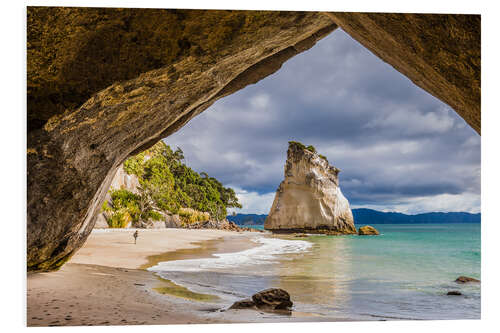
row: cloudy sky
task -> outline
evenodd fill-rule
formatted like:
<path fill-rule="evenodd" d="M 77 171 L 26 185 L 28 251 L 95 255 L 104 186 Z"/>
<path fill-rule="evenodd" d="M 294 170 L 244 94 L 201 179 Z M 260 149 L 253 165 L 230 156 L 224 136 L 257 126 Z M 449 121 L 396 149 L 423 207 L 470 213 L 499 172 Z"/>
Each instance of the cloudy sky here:
<path fill-rule="evenodd" d="M 237 212 L 268 214 L 276 189 L 283 178 L 288 141 L 295 140 L 314 146 L 335 166 L 342 170 L 339 176 L 341 189 L 353 208 L 364 207 L 387 211 L 414 213 L 433 211 L 480 211 L 480 136 L 474 131 L 448 106 L 416 86 L 408 79 L 372 54 L 339 28 L 311 49 L 291 59 L 276 73 L 259 82 L 217 102 L 190 122 L 178 132 L 164 140 L 168 145 L 182 147 L 188 165 L 198 172 L 204 171 L 235 189 L 244 207 Z"/>

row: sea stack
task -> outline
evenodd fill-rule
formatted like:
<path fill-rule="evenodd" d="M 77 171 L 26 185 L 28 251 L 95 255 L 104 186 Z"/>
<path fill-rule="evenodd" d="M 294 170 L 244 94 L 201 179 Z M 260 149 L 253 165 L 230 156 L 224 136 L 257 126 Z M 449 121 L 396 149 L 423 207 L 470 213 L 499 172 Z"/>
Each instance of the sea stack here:
<path fill-rule="evenodd" d="M 343 195 L 339 186 L 338 174 L 340 170 L 330 165 L 327 159 L 316 152 L 315 148 L 311 146 L 307 147 L 299 142 L 291 141 L 288 148 L 285 169 L 285 177 L 278 188 L 269 214 L 264 225 L 265 229 L 278 233 L 297 232 L 337 234 L 356 234 L 353 217 L 348 201 Z"/>

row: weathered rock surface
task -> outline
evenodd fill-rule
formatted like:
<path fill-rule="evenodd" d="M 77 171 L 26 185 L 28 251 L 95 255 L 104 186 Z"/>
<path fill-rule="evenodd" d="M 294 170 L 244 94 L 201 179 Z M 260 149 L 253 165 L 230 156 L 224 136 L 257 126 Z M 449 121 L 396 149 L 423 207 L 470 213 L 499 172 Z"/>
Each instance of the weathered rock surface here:
<path fill-rule="evenodd" d="M 27 35 L 28 107 L 27 174 L 27 265 L 29 271 L 58 269 L 83 243 L 92 229 L 107 190 L 118 166 L 128 157 L 150 147 L 159 140 L 173 133 L 220 98 L 226 96 L 275 72 L 289 58 L 311 47 L 337 27 L 328 17 L 319 13 L 162 10 L 138 9 L 29 7 Z"/>
<path fill-rule="evenodd" d="M 481 113 L 480 109 L 481 95 L 480 73 L 481 65 L 481 15 L 418 14 L 356 13 L 338 12 L 326 14 L 346 32 L 380 58 L 413 81 L 417 85 L 449 105 L 474 129 L 480 134 L 481 128 Z"/>
<path fill-rule="evenodd" d="M 282 289 L 278 288 L 271 288 L 259 292 L 253 295 L 251 299 L 246 299 L 235 302 L 229 309 L 259 309 L 269 311 L 278 311 L 282 310 L 289 311 L 293 304 L 291 300 L 288 292 Z"/>
<path fill-rule="evenodd" d="M 340 170 L 330 165 L 327 160 L 316 153 L 307 149 L 299 143 L 290 142 L 287 153 L 287 159 L 285 167 L 285 178 L 281 183 L 277 191 L 269 214 L 265 221 L 264 228 L 276 232 L 300 232 L 342 234 L 351 234 L 356 233 L 352 214 L 349 203 L 340 190 L 338 176 Z"/>
<path fill-rule="evenodd" d="M 370 226 L 362 226 L 364 227 L 360 227 L 358 231 L 358 235 L 379 235 L 379 232 L 374 227 Z"/>
<path fill-rule="evenodd" d="M 165 227 L 168 228 L 180 228 L 182 224 L 180 217 L 178 214 L 173 214 L 175 215 L 167 215 L 165 219 Z"/>
<path fill-rule="evenodd" d="M 160 139 L 172 134 L 218 99 L 228 95 L 273 73 L 288 59 L 314 45 L 316 41 L 334 30 L 337 22 L 349 33 L 381 58 L 390 63 L 420 86 L 449 104 L 479 132 L 480 111 L 479 106 L 480 41 L 479 16 L 463 15 L 419 16 L 411 15 L 295 12 L 219 11 L 95 8 L 28 7 L 27 12 L 27 190 L 27 267 L 29 271 L 57 269 L 81 246 L 94 226 L 97 214 L 117 168 L 127 157 L 150 147 Z"/>
<path fill-rule="evenodd" d="M 244 300 L 237 301 L 228 309 L 248 309 L 255 308 L 256 306 L 252 299 L 242 299 Z"/>
<path fill-rule="evenodd" d="M 98 214 L 98 216 L 97 216 L 94 228 L 101 229 L 105 229 L 109 227 L 109 226 L 105 217 L 104 214 L 100 213 L 102 214 Z"/>
<path fill-rule="evenodd" d="M 457 283 L 467 283 L 472 282 L 479 283 L 480 281 L 480 280 L 473 278 L 465 276 L 460 276 L 454 281 Z"/>
<path fill-rule="evenodd" d="M 266 308 L 274 310 L 285 310 L 290 308 L 293 306 L 293 302 L 291 301 L 290 296 L 288 292 L 282 289 L 276 288 L 271 288 L 259 292 L 253 295 L 252 298 L 253 301 L 258 308 Z"/>

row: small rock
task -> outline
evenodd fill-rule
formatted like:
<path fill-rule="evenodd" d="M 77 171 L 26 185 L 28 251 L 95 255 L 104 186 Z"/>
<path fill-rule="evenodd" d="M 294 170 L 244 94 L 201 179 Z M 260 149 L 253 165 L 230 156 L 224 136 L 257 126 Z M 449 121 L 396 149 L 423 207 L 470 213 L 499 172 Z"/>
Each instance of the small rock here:
<path fill-rule="evenodd" d="M 282 289 L 276 288 L 272 288 L 257 293 L 252 296 L 252 300 L 258 308 L 268 308 L 278 310 L 288 309 L 292 307 L 293 303 L 290 299 L 289 293 Z"/>
<path fill-rule="evenodd" d="M 360 227 L 358 231 L 358 235 L 379 235 L 379 233 L 374 227 L 370 226 L 367 225 L 367 226 Z"/>
<path fill-rule="evenodd" d="M 463 283 L 476 282 L 476 283 L 480 282 L 480 280 L 473 278 L 464 276 L 460 276 L 454 281 L 457 283 Z"/>
<path fill-rule="evenodd" d="M 459 291 L 450 291 L 446 294 L 448 295 L 452 295 L 459 296 L 463 294 Z"/>
<path fill-rule="evenodd" d="M 255 306 L 255 304 L 252 299 L 243 299 L 245 300 L 237 301 L 228 309 L 243 309 L 254 308 Z"/>

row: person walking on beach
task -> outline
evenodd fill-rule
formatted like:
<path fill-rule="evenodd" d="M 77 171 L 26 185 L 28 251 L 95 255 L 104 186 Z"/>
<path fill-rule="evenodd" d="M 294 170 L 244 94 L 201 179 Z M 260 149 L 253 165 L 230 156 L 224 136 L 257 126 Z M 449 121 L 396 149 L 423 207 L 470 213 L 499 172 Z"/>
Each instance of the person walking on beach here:
<path fill-rule="evenodd" d="M 136 241 L 138 237 L 138 230 L 136 230 L 133 235 L 134 239 L 134 244 L 136 244 Z"/>

